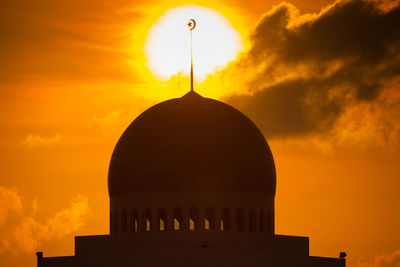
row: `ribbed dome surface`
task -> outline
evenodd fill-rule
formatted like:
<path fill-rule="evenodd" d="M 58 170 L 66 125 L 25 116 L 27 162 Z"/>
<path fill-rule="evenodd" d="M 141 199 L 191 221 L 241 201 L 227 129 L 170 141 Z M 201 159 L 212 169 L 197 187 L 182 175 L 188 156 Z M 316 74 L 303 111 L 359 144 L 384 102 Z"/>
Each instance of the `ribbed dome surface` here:
<path fill-rule="evenodd" d="M 166 101 L 151 107 L 135 119 L 125 131 L 119 140 L 113 152 L 109 168 L 108 183 L 110 196 L 140 192 L 192 190 L 213 190 L 266 193 L 275 195 L 276 178 L 274 161 L 268 145 L 262 134 L 254 124 L 242 113 L 230 106 L 218 101 L 202 97 L 193 91 L 182 97 Z"/>

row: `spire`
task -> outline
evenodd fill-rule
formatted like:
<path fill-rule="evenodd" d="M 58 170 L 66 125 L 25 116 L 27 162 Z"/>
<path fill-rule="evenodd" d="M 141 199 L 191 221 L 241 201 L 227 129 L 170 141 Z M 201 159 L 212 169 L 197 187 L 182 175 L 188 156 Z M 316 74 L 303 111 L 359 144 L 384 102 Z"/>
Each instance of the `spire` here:
<path fill-rule="evenodd" d="M 196 26 L 196 21 L 194 19 L 190 19 L 188 24 L 187 25 L 190 31 L 191 47 L 191 91 L 194 91 L 193 86 L 193 56 L 192 39 L 192 32 L 193 30 Z"/>

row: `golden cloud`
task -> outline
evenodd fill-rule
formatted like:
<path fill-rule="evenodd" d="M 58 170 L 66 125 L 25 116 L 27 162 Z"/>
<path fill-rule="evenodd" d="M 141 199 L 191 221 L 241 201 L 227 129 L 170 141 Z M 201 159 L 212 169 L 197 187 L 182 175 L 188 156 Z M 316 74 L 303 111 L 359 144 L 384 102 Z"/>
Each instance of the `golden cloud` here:
<path fill-rule="evenodd" d="M 37 219 L 36 213 L 38 209 L 37 201 L 33 201 L 30 207 L 24 206 L 22 199 L 16 189 L 0 186 L 0 253 L 10 251 L 16 254 L 23 252 L 28 253 L 33 253 L 43 241 L 63 237 L 76 231 L 84 225 L 89 213 L 89 206 L 87 197 L 78 195 L 71 203 L 69 207 L 57 212 L 51 217 L 44 219 Z"/>
<path fill-rule="evenodd" d="M 30 147 L 44 147 L 48 146 L 53 145 L 59 142 L 63 138 L 58 133 L 53 136 L 48 137 L 44 137 L 39 135 L 34 135 L 30 133 L 29 133 L 25 140 L 23 141 L 23 145 Z"/>

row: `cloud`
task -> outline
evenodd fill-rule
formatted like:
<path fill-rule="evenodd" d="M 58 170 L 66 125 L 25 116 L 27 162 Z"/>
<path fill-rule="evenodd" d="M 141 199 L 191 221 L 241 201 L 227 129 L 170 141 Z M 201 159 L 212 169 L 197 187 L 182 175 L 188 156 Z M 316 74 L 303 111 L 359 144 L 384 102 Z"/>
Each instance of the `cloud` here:
<path fill-rule="evenodd" d="M 89 127 L 92 129 L 99 130 L 100 133 L 107 136 L 112 135 L 120 135 L 123 130 L 127 127 L 132 120 L 133 116 L 129 110 L 125 108 L 120 108 L 122 109 L 113 110 L 107 113 L 102 116 L 98 115 L 93 116 L 93 117 L 89 123 Z"/>
<path fill-rule="evenodd" d="M 40 244 L 44 241 L 56 238 L 61 238 L 76 231 L 84 225 L 89 212 L 89 208 L 88 199 L 83 196 L 76 196 L 68 208 L 62 210 L 57 212 L 52 216 L 44 219 L 38 219 L 36 215 L 38 208 L 38 204 L 35 199 L 30 206 L 26 207 L 16 189 L 0 186 L 0 253 L 10 251 L 16 254 L 23 252 L 28 253 L 34 252 Z"/>
<path fill-rule="evenodd" d="M 30 132 L 24 141 L 23 140 L 23 145 L 30 147 L 46 147 L 58 143 L 63 138 L 58 134 L 53 135 L 55 136 L 49 137 L 43 137 L 39 135 L 32 135 Z"/>
<path fill-rule="evenodd" d="M 357 263 L 356 266 L 359 267 L 400 267 L 400 250 L 395 250 L 393 253 L 389 254 L 385 254 L 377 256 L 375 256 L 374 261 L 366 262 L 368 261 Z"/>
<path fill-rule="evenodd" d="M 400 267 L 400 250 L 397 250 L 392 253 L 393 254 L 388 255 L 384 255 L 375 257 L 375 267 Z"/>
<path fill-rule="evenodd" d="M 400 136 L 399 127 L 390 125 L 400 125 L 400 5 L 387 6 L 383 9 L 380 1 L 351 0 L 349 1 L 338 1 L 324 9 L 318 14 L 299 15 L 299 11 L 293 5 L 283 2 L 264 15 L 253 32 L 251 48 L 242 54 L 239 59 L 228 66 L 221 73 L 226 84 L 232 87 L 235 93 L 225 97 L 225 101 L 238 107 L 256 121 L 267 137 L 296 137 L 309 135 L 333 133 L 338 134 L 342 129 L 346 130 L 348 136 L 369 132 L 369 135 L 380 135 L 381 139 L 396 141 Z M 352 127 L 352 123 L 358 123 L 357 117 L 368 122 L 374 121 L 375 125 L 366 124 L 357 128 Z M 363 116 L 354 116 L 357 109 Z"/>
<path fill-rule="evenodd" d="M 0 186 L 0 225 L 4 224 L 5 221 L 9 214 L 15 212 L 20 212 L 22 209 L 22 202 L 15 188 L 7 188 Z"/>
<path fill-rule="evenodd" d="M 60 238 L 75 231 L 84 225 L 84 220 L 88 214 L 89 209 L 88 200 L 86 197 L 80 196 L 78 195 L 71 203 L 69 208 L 62 210 L 58 212 L 52 217 L 47 220 L 41 227 L 42 232 L 41 232 L 40 236 L 47 239 L 56 238 Z"/>

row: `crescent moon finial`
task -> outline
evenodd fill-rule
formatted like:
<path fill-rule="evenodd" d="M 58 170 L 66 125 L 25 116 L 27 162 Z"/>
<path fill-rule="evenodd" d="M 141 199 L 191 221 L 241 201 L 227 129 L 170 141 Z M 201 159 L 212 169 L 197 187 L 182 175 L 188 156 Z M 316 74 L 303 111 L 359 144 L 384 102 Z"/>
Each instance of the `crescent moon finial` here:
<path fill-rule="evenodd" d="M 188 24 L 187 25 L 190 31 L 191 30 L 192 31 L 196 26 L 196 21 L 194 19 L 190 19 Z"/>

